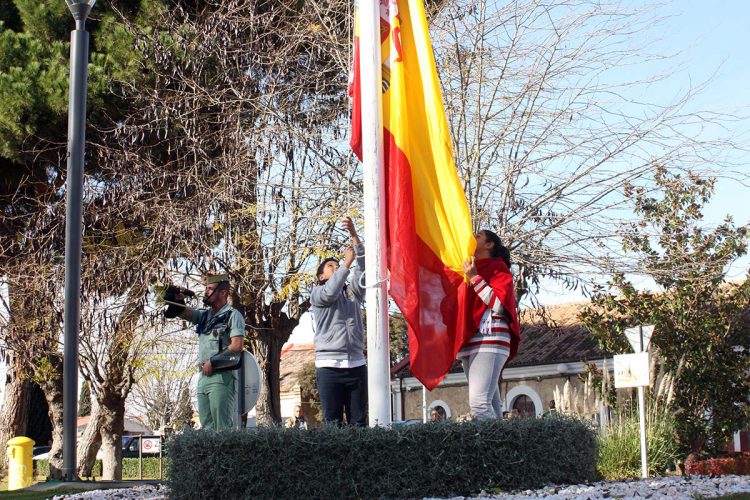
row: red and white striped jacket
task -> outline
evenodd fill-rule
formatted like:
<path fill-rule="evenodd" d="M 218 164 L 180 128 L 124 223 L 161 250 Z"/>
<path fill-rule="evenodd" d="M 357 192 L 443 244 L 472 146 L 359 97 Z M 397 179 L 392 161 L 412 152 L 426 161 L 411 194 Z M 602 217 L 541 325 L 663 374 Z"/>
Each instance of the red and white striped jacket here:
<path fill-rule="evenodd" d="M 482 317 L 479 328 L 458 353 L 458 357 L 465 357 L 480 352 L 491 352 L 509 356 L 510 352 L 511 332 L 508 321 L 505 315 L 505 311 L 501 302 L 488 284 L 481 276 L 477 275 L 470 280 L 470 284 L 474 289 L 480 299 L 488 306 Z"/>

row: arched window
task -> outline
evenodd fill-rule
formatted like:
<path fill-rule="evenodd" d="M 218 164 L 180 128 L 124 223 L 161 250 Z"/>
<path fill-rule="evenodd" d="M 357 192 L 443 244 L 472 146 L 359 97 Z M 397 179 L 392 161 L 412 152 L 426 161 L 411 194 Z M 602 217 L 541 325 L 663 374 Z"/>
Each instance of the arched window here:
<path fill-rule="evenodd" d="M 451 409 L 447 403 L 441 400 L 435 400 L 429 405 L 428 410 L 428 420 L 432 420 L 432 411 L 436 410 L 438 414 L 440 420 L 450 419 L 452 415 Z"/>
<path fill-rule="evenodd" d="M 536 409 L 534 403 L 531 398 L 525 395 L 520 395 L 513 400 L 512 406 L 512 410 L 517 410 L 521 417 L 536 417 Z"/>
<path fill-rule="evenodd" d="M 503 399 L 503 411 L 510 411 L 517 410 L 516 412 L 523 415 L 541 417 L 543 410 L 542 400 L 536 391 L 532 387 L 522 384 L 511 388 L 507 393 Z"/>

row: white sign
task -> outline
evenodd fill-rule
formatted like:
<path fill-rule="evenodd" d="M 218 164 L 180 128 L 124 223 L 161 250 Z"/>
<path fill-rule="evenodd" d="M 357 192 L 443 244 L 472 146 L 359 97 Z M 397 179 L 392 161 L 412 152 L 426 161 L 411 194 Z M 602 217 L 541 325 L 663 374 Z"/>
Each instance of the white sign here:
<path fill-rule="evenodd" d="M 641 353 L 614 355 L 614 366 L 615 388 L 643 387 L 649 385 L 650 381 L 650 375 L 649 371 L 650 365 L 648 352 Z"/>
<path fill-rule="evenodd" d="M 244 393 L 244 407 L 240 413 L 247 413 L 255 406 L 260 394 L 263 382 L 263 374 L 255 357 L 247 351 L 243 351 L 243 364 L 244 380 L 242 386 Z"/>
<path fill-rule="evenodd" d="M 626 337 L 636 353 L 648 350 L 649 343 L 654 330 L 654 325 L 647 325 L 645 326 L 629 328 L 624 331 Z M 642 329 L 643 345 L 642 350 L 640 345 L 641 341 L 641 333 L 640 329 Z"/>
<path fill-rule="evenodd" d="M 142 438 L 142 454 L 160 454 L 161 439 L 159 438 Z"/>

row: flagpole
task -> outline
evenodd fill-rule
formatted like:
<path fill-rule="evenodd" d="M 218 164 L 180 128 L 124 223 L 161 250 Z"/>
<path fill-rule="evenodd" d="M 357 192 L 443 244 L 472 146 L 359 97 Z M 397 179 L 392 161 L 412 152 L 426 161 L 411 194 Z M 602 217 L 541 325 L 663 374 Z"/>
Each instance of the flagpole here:
<path fill-rule="evenodd" d="M 390 373 L 387 296 L 386 279 L 387 275 L 385 221 L 383 130 L 381 85 L 380 0 L 360 0 L 360 71 L 362 112 L 362 154 L 364 170 L 364 198 L 366 273 L 367 290 L 366 295 L 367 325 L 369 426 L 389 426 L 391 422 L 390 399 Z"/>

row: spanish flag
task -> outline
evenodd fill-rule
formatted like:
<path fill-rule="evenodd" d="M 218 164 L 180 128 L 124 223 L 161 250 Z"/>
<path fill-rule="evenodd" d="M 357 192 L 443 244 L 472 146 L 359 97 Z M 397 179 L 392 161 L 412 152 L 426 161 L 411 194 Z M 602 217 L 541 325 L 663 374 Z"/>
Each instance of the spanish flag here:
<path fill-rule="evenodd" d="M 383 113 L 388 247 L 388 265 L 390 272 L 390 294 L 408 322 L 411 371 L 428 389 L 433 389 L 447 373 L 464 342 L 471 337 L 472 311 L 467 301 L 468 291 L 462 268 L 463 261 L 473 255 L 475 244 L 467 202 L 453 159 L 452 147 L 422 0 L 380 0 L 380 36 L 382 60 Z M 352 99 L 352 132 L 351 145 L 355 153 L 362 159 L 359 60 L 359 31 L 355 21 L 355 51 L 350 92 Z"/>

